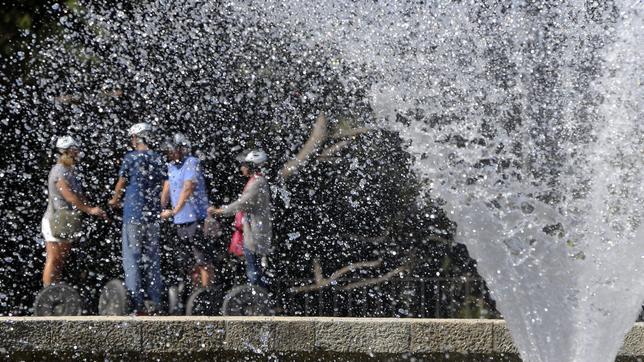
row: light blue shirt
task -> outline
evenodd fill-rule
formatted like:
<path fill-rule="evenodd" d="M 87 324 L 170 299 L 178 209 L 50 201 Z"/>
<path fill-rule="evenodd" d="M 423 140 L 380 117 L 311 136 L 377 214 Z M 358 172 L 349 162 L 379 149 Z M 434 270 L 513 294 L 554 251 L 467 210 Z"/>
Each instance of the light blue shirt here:
<path fill-rule="evenodd" d="M 191 181 L 197 183 L 192 194 L 178 213 L 174 215 L 174 224 L 183 224 L 203 220 L 207 217 L 208 199 L 204 178 L 199 159 L 193 156 L 187 156 L 181 161 L 168 163 L 168 176 L 171 202 L 174 208 L 178 202 L 181 192 L 186 181 Z"/>

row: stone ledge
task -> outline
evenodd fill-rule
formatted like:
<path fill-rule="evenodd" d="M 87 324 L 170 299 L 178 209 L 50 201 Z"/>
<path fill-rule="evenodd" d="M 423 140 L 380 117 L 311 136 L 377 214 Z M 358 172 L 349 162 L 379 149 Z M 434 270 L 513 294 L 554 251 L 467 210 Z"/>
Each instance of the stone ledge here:
<path fill-rule="evenodd" d="M 305 360 L 328 359 L 361 359 L 371 356 L 416 356 L 431 360 L 439 360 L 447 355 L 456 360 L 471 360 L 492 357 L 508 360 L 518 360 L 517 351 L 502 320 L 358 318 L 287 317 L 5 317 L 0 319 L 0 357 L 13 359 L 77 357 L 81 356 L 98 359 L 102 356 L 151 356 L 170 359 L 190 356 L 194 359 L 233 359 L 251 357 L 260 358 L 274 356 L 290 357 Z M 630 360 L 644 357 L 644 324 L 638 322 L 626 337 L 619 360 Z"/>

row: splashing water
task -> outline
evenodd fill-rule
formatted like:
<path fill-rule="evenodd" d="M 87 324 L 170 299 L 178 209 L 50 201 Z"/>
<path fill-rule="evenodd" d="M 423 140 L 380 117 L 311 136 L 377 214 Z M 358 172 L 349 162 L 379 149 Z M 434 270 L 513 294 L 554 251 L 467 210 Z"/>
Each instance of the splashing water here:
<path fill-rule="evenodd" d="M 644 282 L 638 277 L 644 255 L 642 219 L 643 190 L 642 171 L 644 136 L 641 103 L 642 4 L 634 1 L 596 2 L 515 1 L 492 5 L 471 1 L 405 3 L 274 1 L 208 4 L 190 0 L 178 4 L 157 0 L 129 14 L 118 8 L 88 8 L 84 27 L 63 16 L 60 22 L 67 27 L 65 39 L 83 44 L 70 59 L 63 59 L 71 50 L 55 44 L 44 44 L 43 65 L 35 70 L 39 83 L 16 94 L 6 104 L 32 117 L 49 121 L 32 127 L 54 134 L 62 121 L 90 134 L 95 143 L 108 148 L 120 137 L 114 126 L 126 124 L 131 109 L 145 116 L 163 119 L 170 125 L 183 119 L 205 118 L 212 111 L 220 123 L 228 117 L 227 110 L 250 99 L 261 105 L 253 116 L 263 120 L 272 131 L 276 114 L 284 124 L 298 118 L 298 108 L 288 102 L 274 103 L 278 96 L 253 93 L 256 72 L 279 73 L 307 82 L 306 67 L 319 64 L 302 52 L 303 64 L 284 64 L 280 51 L 295 53 L 322 48 L 326 56 L 319 62 L 332 64 L 324 70 L 341 76 L 347 99 L 358 97 L 361 85 L 370 87 L 369 101 L 382 125 L 397 131 L 412 142 L 408 150 L 417 157 L 416 168 L 431 181 L 431 192 L 442 198 L 449 216 L 458 223 L 458 240 L 466 244 L 491 290 L 525 361 L 612 361 L 644 300 Z M 114 106 L 112 95 L 123 90 L 134 95 L 129 107 Z M 68 105 L 50 104 L 62 94 L 71 94 Z M 271 59 L 256 59 L 256 48 L 263 48 Z M 192 96 L 192 109 L 179 106 Z M 306 102 L 319 96 L 306 93 Z M 60 77 L 57 69 L 71 68 Z M 292 137 L 285 131 L 275 137 Z M 225 25 L 212 19 L 226 19 Z"/>
<path fill-rule="evenodd" d="M 432 190 L 445 200 L 450 217 L 458 223 L 458 240 L 466 244 L 493 294 L 525 361 L 613 361 L 644 300 L 644 283 L 640 277 L 644 255 L 642 219 L 643 188 L 642 173 L 644 134 L 641 103 L 642 45 L 642 4 L 638 2 L 513 2 L 503 5 L 487 5 L 469 1 L 394 4 L 350 2 L 309 3 L 293 1 L 238 7 L 242 13 L 275 19 L 290 29 L 297 29 L 301 40 L 338 48 L 341 55 L 374 80 L 371 90 L 372 105 L 386 126 L 396 129 L 412 141 L 410 150 L 418 156 L 417 168 L 432 181 Z"/>

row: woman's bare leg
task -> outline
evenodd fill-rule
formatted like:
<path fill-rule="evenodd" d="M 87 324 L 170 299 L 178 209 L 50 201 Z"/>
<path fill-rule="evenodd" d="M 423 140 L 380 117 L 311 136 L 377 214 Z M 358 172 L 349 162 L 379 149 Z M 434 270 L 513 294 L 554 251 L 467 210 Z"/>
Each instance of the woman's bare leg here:
<path fill-rule="evenodd" d="M 205 266 L 199 266 L 198 269 L 200 277 L 201 285 L 201 286 L 205 288 L 210 287 L 214 280 L 214 273 L 213 269 L 214 269 L 212 265 L 207 265 Z"/>
<path fill-rule="evenodd" d="M 43 285 L 46 287 L 61 280 L 62 269 L 69 254 L 71 249 L 71 244 L 64 242 L 46 242 L 46 260 L 43 275 Z"/>

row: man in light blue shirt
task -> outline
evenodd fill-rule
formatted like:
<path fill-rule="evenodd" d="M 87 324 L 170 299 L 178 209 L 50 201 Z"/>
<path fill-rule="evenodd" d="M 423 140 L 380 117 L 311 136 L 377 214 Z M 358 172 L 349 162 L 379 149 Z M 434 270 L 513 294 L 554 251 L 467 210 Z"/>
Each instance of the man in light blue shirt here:
<path fill-rule="evenodd" d="M 205 182 L 199 159 L 190 154 L 190 141 L 182 134 L 176 133 L 166 145 L 169 162 L 167 165 L 168 179 L 164 184 L 160 202 L 165 208 L 170 200 L 173 209 L 165 209 L 161 214 L 162 219 L 173 218 L 177 236 L 176 240 L 169 240 L 168 244 L 174 251 L 179 264 L 183 266 L 186 273 L 197 272 L 201 280 L 201 287 L 208 287 L 213 280 L 212 249 L 204 235 L 204 221 L 207 217 L 208 199 Z"/>

